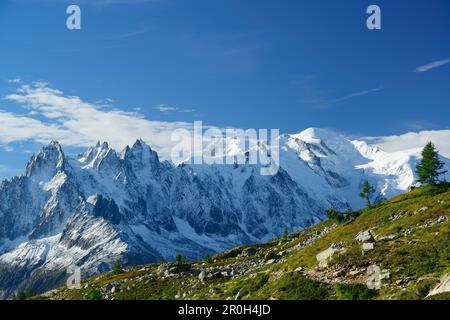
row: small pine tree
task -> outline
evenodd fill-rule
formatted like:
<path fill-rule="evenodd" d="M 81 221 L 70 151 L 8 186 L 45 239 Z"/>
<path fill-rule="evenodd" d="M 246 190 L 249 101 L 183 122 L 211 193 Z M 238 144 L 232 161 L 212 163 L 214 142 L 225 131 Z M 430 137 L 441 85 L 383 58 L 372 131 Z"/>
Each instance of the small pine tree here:
<path fill-rule="evenodd" d="M 209 254 L 205 254 L 204 259 L 205 262 L 208 263 L 212 263 L 213 261 L 213 259 Z"/>
<path fill-rule="evenodd" d="M 345 217 L 342 213 L 338 211 L 334 208 L 330 208 L 326 210 L 326 215 L 328 219 L 335 221 L 338 223 L 341 223 L 345 221 Z"/>
<path fill-rule="evenodd" d="M 86 293 L 85 300 L 102 300 L 102 295 L 100 291 L 95 288 L 91 288 L 87 294 Z"/>
<path fill-rule="evenodd" d="M 112 266 L 112 271 L 114 275 L 122 274 L 123 272 L 122 266 L 121 266 L 120 262 L 115 262 Z"/>
<path fill-rule="evenodd" d="M 334 208 L 330 208 L 326 210 L 326 214 L 327 218 L 336 222 L 339 224 L 349 221 L 356 218 L 359 214 L 359 212 L 354 212 L 350 210 L 348 210 L 345 212 L 341 212 L 337 210 Z"/>
<path fill-rule="evenodd" d="M 418 176 L 418 180 L 420 183 L 427 184 L 433 186 L 437 184 L 439 176 L 446 173 L 448 171 L 441 171 L 445 164 L 439 160 L 438 152 L 432 142 L 428 142 L 425 146 L 422 152 L 422 159 L 416 167 L 416 172 Z"/>
<path fill-rule="evenodd" d="M 284 229 L 283 234 L 283 240 L 286 241 L 288 240 L 289 233 L 288 229 Z"/>
<path fill-rule="evenodd" d="M 29 298 L 34 296 L 35 294 L 35 293 L 32 288 L 29 288 L 25 291 L 19 291 L 14 293 L 12 297 L 12 300 L 25 300 Z"/>
<path fill-rule="evenodd" d="M 26 300 L 27 298 L 27 296 L 24 291 L 18 291 L 20 292 L 16 292 L 13 297 L 13 300 Z"/>
<path fill-rule="evenodd" d="M 182 263 L 186 262 L 187 258 L 184 256 L 180 254 L 177 254 L 175 258 L 176 262 L 178 263 Z"/>
<path fill-rule="evenodd" d="M 26 290 L 26 294 L 27 298 L 29 298 L 35 296 L 36 294 L 32 288 L 31 287 Z"/>
<path fill-rule="evenodd" d="M 337 218 L 338 214 L 337 215 L 337 210 L 333 208 L 330 208 L 326 210 L 326 214 L 327 218 L 331 220 L 335 220 Z"/>
<path fill-rule="evenodd" d="M 360 197 L 365 199 L 366 201 L 367 206 L 370 207 L 371 205 L 371 200 L 370 200 L 374 192 L 374 189 L 367 180 L 366 180 L 360 193 Z"/>

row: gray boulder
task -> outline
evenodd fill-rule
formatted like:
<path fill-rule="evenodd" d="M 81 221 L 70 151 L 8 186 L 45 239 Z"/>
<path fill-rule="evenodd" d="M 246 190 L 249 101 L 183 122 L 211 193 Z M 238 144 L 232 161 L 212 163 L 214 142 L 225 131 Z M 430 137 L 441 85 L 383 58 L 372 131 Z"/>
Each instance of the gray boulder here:
<path fill-rule="evenodd" d="M 374 240 L 374 238 L 370 230 L 363 230 L 365 231 L 360 231 L 357 236 L 356 239 L 357 240 L 360 242 L 373 242 Z"/>
<path fill-rule="evenodd" d="M 248 248 L 246 248 L 242 250 L 241 256 L 244 257 L 249 257 L 255 255 L 258 251 L 257 249 L 250 247 Z"/>

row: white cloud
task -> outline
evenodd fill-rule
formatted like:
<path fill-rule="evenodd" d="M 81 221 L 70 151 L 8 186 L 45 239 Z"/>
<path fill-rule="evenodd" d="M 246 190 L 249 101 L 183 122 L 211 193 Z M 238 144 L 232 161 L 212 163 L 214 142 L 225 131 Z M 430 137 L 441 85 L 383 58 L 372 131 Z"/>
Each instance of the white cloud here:
<path fill-rule="evenodd" d="M 154 108 L 157 110 L 161 112 L 166 112 L 178 110 L 176 109 L 178 108 L 174 107 L 164 104 L 162 104 Z"/>
<path fill-rule="evenodd" d="M 328 93 L 325 90 L 317 89 L 310 83 L 316 78 L 313 76 L 306 76 L 294 83 L 299 85 L 305 97 L 302 102 L 309 105 L 320 108 L 325 108 L 332 107 L 344 101 L 363 96 L 373 93 L 378 92 L 383 90 L 382 86 L 372 88 L 351 93 L 344 96 L 338 97 L 333 97 Z"/>
<path fill-rule="evenodd" d="M 433 142 L 439 151 L 439 153 L 447 158 L 450 158 L 450 130 L 427 130 L 429 131 L 412 132 L 401 135 L 381 137 L 368 137 L 363 139 L 369 142 L 376 145 L 388 152 L 398 151 L 416 148 L 423 148 L 426 143 L 430 141 Z"/>
<path fill-rule="evenodd" d="M 8 82 L 9 83 L 17 84 L 22 82 L 20 81 L 22 81 L 20 77 L 17 77 L 13 79 L 9 79 Z"/>
<path fill-rule="evenodd" d="M 196 111 L 193 109 L 186 109 L 173 106 L 165 104 L 160 104 L 160 105 L 154 108 L 155 109 L 159 111 L 164 113 L 169 112 L 187 113 L 191 113 Z"/>
<path fill-rule="evenodd" d="M 124 33 L 119 34 L 115 34 L 109 35 L 104 37 L 105 40 L 121 40 L 136 37 L 144 34 L 147 33 L 147 29 L 138 29 L 140 30 L 136 30 Z"/>
<path fill-rule="evenodd" d="M 10 112 L 0 109 L 0 148 L 9 148 L 11 143 L 29 141 L 45 144 L 53 140 L 57 140 L 66 146 L 81 147 L 92 145 L 99 141 L 108 141 L 111 146 L 118 150 L 134 143 L 135 140 L 141 138 L 157 151 L 163 159 L 170 159 L 172 148 L 174 144 L 171 140 L 172 132 L 177 129 L 185 129 L 192 132 L 193 124 L 188 122 L 178 122 L 156 121 L 147 119 L 137 112 L 127 112 L 84 101 L 80 97 L 65 95 L 62 91 L 52 88 L 46 83 L 36 83 L 32 85 L 23 85 L 14 93 L 6 96 L 5 99 L 18 103 L 28 111 L 25 115 Z M 378 146 L 387 151 L 396 151 L 423 147 L 428 141 L 432 141 L 444 156 L 450 158 L 450 130 L 442 130 L 438 131 L 421 131 L 417 133 L 409 133 L 397 136 L 375 137 L 362 138 Z M 212 127 L 204 126 L 205 130 Z"/>
<path fill-rule="evenodd" d="M 14 93 L 6 96 L 5 99 L 15 102 L 28 109 L 29 113 L 25 116 L 5 111 L 0 109 L 0 144 L 6 145 L 14 142 L 25 141 L 33 141 L 41 143 L 47 143 L 51 140 L 57 140 L 64 145 L 82 147 L 94 144 L 99 140 L 109 142 L 112 147 L 119 150 L 133 143 L 136 139 L 141 138 L 148 143 L 160 153 L 163 158 L 169 158 L 172 145 L 171 136 L 173 131 L 180 128 L 192 130 L 192 124 L 187 122 L 176 122 L 154 121 L 146 119 L 137 112 L 127 112 L 115 109 L 105 109 L 105 106 L 87 102 L 76 96 L 65 95 L 62 91 L 52 88 L 46 83 L 36 83 L 32 85 L 23 85 Z"/>
<path fill-rule="evenodd" d="M 4 179 L 12 176 L 15 175 L 19 174 L 20 170 L 18 170 L 18 169 L 3 165 L 0 165 L 0 181 Z"/>
<path fill-rule="evenodd" d="M 349 99 L 366 95 L 372 93 L 380 91 L 384 88 L 380 87 L 375 87 L 377 88 L 373 88 L 357 92 L 349 94 L 345 96 L 334 100 L 333 102 L 339 102 L 344 101 Z"/>
<path fill-rule="evenodd" d="M 429 71 L 429 70 L 443 66 L 449 63 L 450 63 L 450 58 L 448 58 L 446 59 L 440 60 L 431 62 L 425 65 L 417 67 L 414 71 L 420 73 Z"/>

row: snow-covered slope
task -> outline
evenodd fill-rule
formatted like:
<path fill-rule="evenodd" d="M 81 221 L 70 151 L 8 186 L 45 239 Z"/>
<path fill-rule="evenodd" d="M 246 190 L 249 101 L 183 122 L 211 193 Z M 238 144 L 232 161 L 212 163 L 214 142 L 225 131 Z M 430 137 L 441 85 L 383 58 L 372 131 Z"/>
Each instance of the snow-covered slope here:
<path fill-rule="evenodd" d="M 50 143 L 31 158 L 23 175 L 0 183 L 0 280 L 0 297 L 8 297 L 15 289 L 32 287 L 36 290 L 44 290 L 61 282 L 66 276 L 68 266 L 81 266 L 84 276 L 107 270 L 114 261 L 120 260 L 126 263 L 141 263 L 158 260 L 162 257 L 169 259 L 180 253 L 192 258 L 201 258 L 206 254 L 240 244 L 266 240 L 281 234 L 284 229 L 292 230 L 312 224 L 324 219 L 324 210 L 332 206 L 343 210 L 360 208 L 364 204 L 357 194 L 363 182 L 368 179 L 377 189 L 377 199 L 388 197 L 405 191 L 414 181 L 414 168 L 421 150 L 409 150 L 387 153 L 362 141 L 351 141 L 332 131 L 312 128 L 295 135 L 280 136 L 280 169 L 275 176 L 261 176 L 258 165 L 175 165 L 159 160 L 157 153 L 141 140 L 119 152 L 110 148 L 107 143 L 99 143 L 76 158 L 67 157 L 57 142 Z M 233 153 L 240 152 L 234 148 Z"/>

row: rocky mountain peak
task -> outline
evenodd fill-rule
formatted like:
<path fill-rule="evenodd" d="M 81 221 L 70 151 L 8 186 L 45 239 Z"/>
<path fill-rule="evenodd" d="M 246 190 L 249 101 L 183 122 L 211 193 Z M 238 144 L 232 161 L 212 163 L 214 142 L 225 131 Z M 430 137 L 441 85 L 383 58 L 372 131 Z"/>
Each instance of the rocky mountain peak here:
<path fill-rule="evenodd" d="M 33 155 L 29 162 L 28 162 L 25 175 L 29 177 L 39 175 L 45 175 L 52 176 L 56 171 L 60 170 L 64 170 L 66 163 L 66 158 L 60 144 L 56 141 L 51 141 L 49 144 L 41 148 L 37 154 Z"/>
<path fill-rule="evenodd" d="M 149 168 L 156 169 L 160 163 L 159 158 L 157 153 L 151 149 L 149 145 L 148 145 L 142 140 L 138 138 L 131 148 L 126 148 L 123 153 L 123 157 L 125 162 L 132 167 L 133 171 L 138 172 L 145 168 L 151 167 Z"/>
<path fill-rule="evenodd" d="M 100 169 L 100 167 L 105 168 L 116 167 L 119 160 L 119 157 L 115 151 L 108 146 L 110 145 L 106 142 L 101 143 L 102 142 L 98 141 L 95 147 L 90 147 L 83 153 L 78 156 L 78 160 L 83 166 L 83 167 L 88 169 L 91 168 Z"/>

